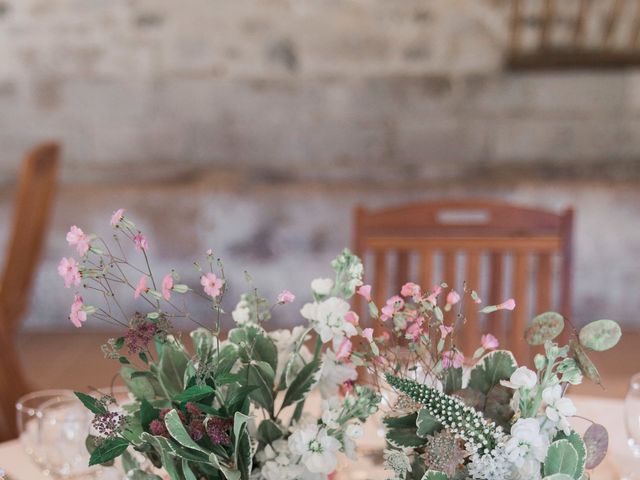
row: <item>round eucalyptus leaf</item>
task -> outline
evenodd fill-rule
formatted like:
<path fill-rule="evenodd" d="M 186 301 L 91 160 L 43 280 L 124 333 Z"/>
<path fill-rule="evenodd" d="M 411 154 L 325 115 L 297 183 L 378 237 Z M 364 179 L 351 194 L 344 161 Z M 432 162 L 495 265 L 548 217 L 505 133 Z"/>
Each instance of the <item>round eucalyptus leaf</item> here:
<path fill-rule="evenodd" d="M 613 347 L 617 344 L 621 337 L 622 332 L 618 324 L 612 320 L 598 320 L 588 324 L 580 330 L 579 335 L 580 343 L 585 347 L 595 351 L 604 351 Z"/>
<path fill-rule="evenodd" d="M 583 375 L 596 384 L 601 384 L 601 378 L 597 369 L 577 340 L 572 339 L 570 342 L 570 351 L 579 368 Z"/>
<path fill-rule="evenodd" d="M 598 466 L 604 459 L 607 453 L 609 440 L 607 431 L 605 427 L 599 424 L 592 424 L 586 431 L 583 437 L 587 452 L 585 468 L 592 469 Z"/>
<path fill-rule="evenodd" d="M 542 345 L 547 341 L 553 340 L 555 338 L 564 330 L 564 318 L 558 313 L 550 311 L 538 315 L 532 319 L 529 326 L 525 332 L 525 338 L 528 343 L 535 346 Z"/>

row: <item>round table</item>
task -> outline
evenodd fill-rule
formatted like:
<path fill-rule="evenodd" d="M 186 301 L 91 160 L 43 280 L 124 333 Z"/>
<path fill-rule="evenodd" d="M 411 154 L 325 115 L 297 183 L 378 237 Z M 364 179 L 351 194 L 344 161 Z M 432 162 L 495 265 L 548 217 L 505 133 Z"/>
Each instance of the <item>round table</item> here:
<path fill-rule="evenodd" d="M 618 480 L 627 473 L 640 470 L 640 459 L 634 459 L 628 447 L 624 424 L 624 405 L 622 400 L 582 396 L 572 396 L 579 415 L 601 423 L 608 429 L 610 437 L 609 452 L 604 462 L 591 476 L 591 480 Z M 365 434 L 359 445 L 360 457 L 357 462 L 349 462 L 345 459 L 341 464 L 337 478 L 355 480 L 383 480 L 389 476 L 374 459 L 379 457 L 379 452 L 384 445 L 376 421 L 369 421 L 366 426 Z M 19 442 L 15 440 L 0 444 L 0 467 L 5 470 L 10 480 L 44 480 L 48 478 L 35 467 L 23 451 Z M 574 425 L 577 430 L 582 432 L 589 426 L 588 422 L 575 418 Z M 116 478 L 114 469 L 103 470 L 102 478 Z"/>

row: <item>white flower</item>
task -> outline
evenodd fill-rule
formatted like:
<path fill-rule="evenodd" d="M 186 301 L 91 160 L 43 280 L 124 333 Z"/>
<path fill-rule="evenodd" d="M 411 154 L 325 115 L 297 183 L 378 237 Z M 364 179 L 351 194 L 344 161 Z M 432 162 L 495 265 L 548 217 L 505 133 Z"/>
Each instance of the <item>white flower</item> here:
<path fill-rule="evenodd" d="M 346 429 L 345 432 L 346 436 L 350 438 L 355 440 L 361 438 L 364 434 L 364 430 L 362 424 L 359 422 L 354 422 L 356 423 L 349 424 Z"/>
<path fill-rule="evenodd" d="M 317 295 L 322 296 L 326 296 L 330 294 L 332 289 L 334 285 L 334 281 L 329 278 L 316 278 L 311 283 L 311 288 L 313 292 Z"/>
<path fill-rule="evenodd" d="M 504 449 L 504 445 L 500 444 L 493 451 L 481 455 L 478 453 L 473 453 L 470 458 L 470 463 L 467 465 L 469 477 L 476 480 L 513 480 L 511 473 L 512 466 L 507 457 Z"/>
<path fill-rule="evenodd" d="M 557 424 L 560 429 L 567 435 L 569 435 L 571 430 L 567 417 L 574 416 L 577 412 L 576 408 L 571 399 L 562 396 L 562 388 L 559 384 L 543 390 L 542 397 L 547 405 L 545 412 L 548 419 Z"/>
<path fill-rule="evenodd" d="M 232 317 L 235 322 L 239 325 L 244 325 L 250 322 L 250 308 L 248 304 L 245 300 L 240 300 L 236 306 L 236 307 L 232 312 Z"/>
<path fill-rule="evenodd" d="M 338 429 L 340 426 L 337 421 L 339 417 L 342 407 L 340 399 L 336 395 L 322 401 L 322 421 L 328 428 L 333 429 Z"/>
<path fill-rule="evenodd" d="M 301 310 L 301 315 L 308 320 L 309 320 L 313 328 L 319 335 L 323 343 L 333 340 L 334 349 L 337 349 L 345 336 L 350 337 L 356 335 L 357 331 L 354 325 L 345 320 L 345 315 L 349 312 L 350 308 L 349 304 L 342 299 L 336 297 L 332 297 L 321 302 L 306 303 Z"/>
<path fill-rule="evenodd" d="M 318 387 L 323 398 L 327 398 L 338 393 L 340 385 L 349 380 L 356 380 L 358 376 L 356 369 L 352 364 L 345 364 L 341 363 L 335 359 L 335 354 L 332 350 L 328 349 L 323 356 L 323 363 L 320 374 L 320 379 L 318 383 Z"/>
<path fill-rule="evenodd" d="M 546 456 L 549 444 L 548 438 L 540 431 L 540 425 L 537 419 L 533 418 L 521 418 L 511 427 L 511 437 L 507 442 L 505 446 L 505 452 L 509 460 L 514 466 L 517 472 L 521 478 L 526 478 L 531 480 L 540 478 L 540 465 L 544 460 Z"/>
<path fill-rule="evenodd" d="M 509 381 L 501 380 L 500 384 L 509 388 L 516 389 L 524 388 L 529 390 L 533 388 L 537 383 L 537 377 L 536 373 L 524 366 L 516 369 L 512 374 Z"/>
<path fill-rule="evenodd" d="M 288 441 L 291 452 L 301 456 L 301 462 L 311 473 L 328 474 L 334 471 L 337 465 L 337 454 L 341 446 L 340 441 L 329 435 L 325 429 L 320 429 L 318 425 L 310 424 L 293 431 Z"/>
<path fill-rule="evenodd" d="M 269 332 L 269 336 L 276 346 L 278 353 L 277 368 L 275 378 L 279 381 L 285 368 L 291 359 L 292 355 L 296 348 L 297 344 L 304 340 L 302 337 L 307 330 L 304 326 L 295 326 L 292 330 L 282 329 Z M 302 344 L 295 359 L 294 357 L 291 371 L 287 376 L 294 378 L 300 370 L 311 359 L 312 355 L 306 346 Z"/>

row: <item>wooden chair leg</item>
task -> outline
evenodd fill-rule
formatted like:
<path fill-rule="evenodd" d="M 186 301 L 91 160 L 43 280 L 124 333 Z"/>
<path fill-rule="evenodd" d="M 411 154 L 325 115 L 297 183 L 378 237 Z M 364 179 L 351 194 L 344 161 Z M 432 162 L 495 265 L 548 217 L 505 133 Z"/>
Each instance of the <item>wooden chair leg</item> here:
<path fill-rule="evenodd" d="M 16 350 L 11 339 L 0 323 L 0 436 L 0 442 L 4 441 L 17 437 L 15 405 L 18 398 L 27 393 L 28 389 L 27 384 L 23 376 Z"/>

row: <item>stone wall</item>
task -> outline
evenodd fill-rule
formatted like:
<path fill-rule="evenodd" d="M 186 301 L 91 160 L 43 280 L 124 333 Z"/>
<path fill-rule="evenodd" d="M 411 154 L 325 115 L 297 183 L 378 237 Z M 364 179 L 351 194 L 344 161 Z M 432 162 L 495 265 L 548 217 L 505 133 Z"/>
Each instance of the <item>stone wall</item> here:
<path fill-rule="evenodd" d="M 63 236 L 71 222 L 102 233 L 111 212 L 123 205 L 149 233 L 153 253 L 161 256 L 160 269 L 189 264 L 193 256 L 211 246 L 225 258 L 228 269 L 249 269 L 268 295 L 305 284 L 350 240 L 350 212 L 357 202 L 379 207 L 414 200 L 448 197 L 496 198 L 557 209 L 573 204 L 577 210 L 575 310 L 577 323 L 606 316 L 637 326 L 640 236 L 640 75 L 637 71 L 516 73 L 502 67 L 507 39 L 507 0 L 127 0 L 0 0 L 0 214 L 3 238 L 7 235 L 17 163 L 25 150 L 40 139 L 56 138 L 64 142 L 64 167 L 55 216 L 27 325 L 33 328 L 66 327 L 68 299 L 55 276 L 55 264 L 66 251 Z M 295 321 L 294 308 L 281 321 Z M 231 280 L 241 288 L 242 274 Z"/>

